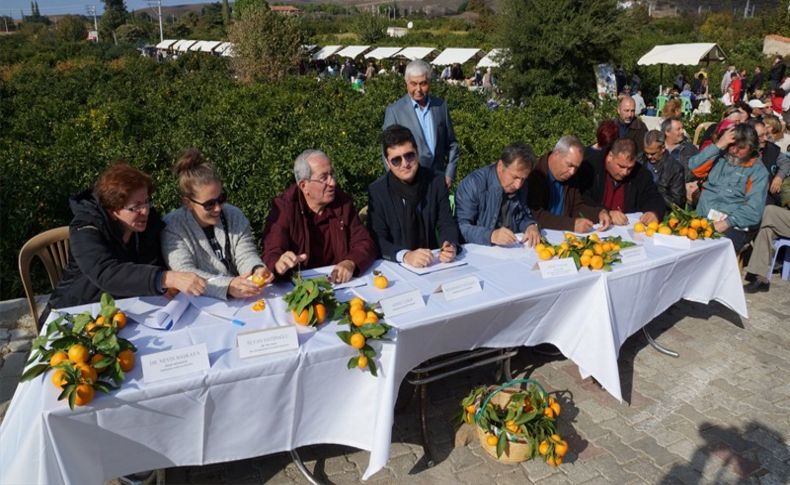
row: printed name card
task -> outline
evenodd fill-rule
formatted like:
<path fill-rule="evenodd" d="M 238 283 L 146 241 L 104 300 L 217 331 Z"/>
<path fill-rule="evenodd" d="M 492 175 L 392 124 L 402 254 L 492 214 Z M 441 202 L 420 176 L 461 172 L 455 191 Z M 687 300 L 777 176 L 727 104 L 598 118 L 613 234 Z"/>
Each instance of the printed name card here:
<path fill-rule="evenodd" d="M 644 246 L 633 246 L 620 250 L 620 255 L 623 263 L 630 263 L 645 260 L 647 259 L 647 255 Z"/>
<path fill-rule="evenodd" d="M 442 284 L 442 290 L 447 301 L 453 300 L 474 294 L 482 292 L 482 288 L 479 279 L 474 276 L 469 276 L 450 282 L 446 282 Z"/>
<path fill-rule="evenodd" d="M 297 330 L 293 325 L 260 330 L 248 332 L 240 333 L 237 336 L 238 351 L 240 358 L 244 359 L 282 352 L 298 350 L 298 341 Z"/>
<path fill-rule="evenodd" d="M 561 259 L 554 259 L 546 261 L 539 261 L 538 265 L 543 279 L 572 275 L 578 273 L 574 260 L 571 258 L 563 258 Z"/>
<path fill-rule="evenodd" d="M 145 382 L 150 383 L 170 378 L 173 378 L 208 370 L 210 367 L 207 348 L 205 343 L 195 345 L 141 356 L 141 360 L 143 376 Z"/>
<path fill-rule="evenodd" d="M 392 317 L 400 314 L 405 313 L 423 308 L 426 305 L 419 290 L 414 290 L 393 297 L 382 299 L 380 302 L 384 314 L 388 317 Z"/>
<path fill-rule="evenodd" d="M 691 245 L 691 241 L 687 237 L 681 236 L 667 235 L 655 233 L 652 238 L 655 246 L 664 246 L 673 248 L 678 249 L 690 249 Z"/>

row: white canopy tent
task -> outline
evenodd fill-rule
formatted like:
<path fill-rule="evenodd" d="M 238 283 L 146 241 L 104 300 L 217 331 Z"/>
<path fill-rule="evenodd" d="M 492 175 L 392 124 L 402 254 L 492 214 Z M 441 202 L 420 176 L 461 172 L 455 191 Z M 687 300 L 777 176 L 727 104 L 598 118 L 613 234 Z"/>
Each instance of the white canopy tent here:
<path fill-rule="evenodd" d="M 221 55 L 222 56 L 229 56 L 232 54 L 232 43 L 228 42 L 221 42 L 219 45 L 214 48 L 214 52 Z M 231 53 L 228 53 L 228 51 L 231 51 Z"/>
<path fill-rule="evenodd" d="M 190 47 L 190 51 L 212 52 L 212 51 L 223 42 L 217 41 L 198 41 Z"/>
<path fill-rule="evenodd" d="M 500 48 L 494 48 L 477 63 L 476 67 L 481 68 L 496 67 L 500 67 L 500 58 L 507 50 Z"/>
<path fill-rule="evenodd" d="M 178 42 L 174 44 L 171 48 L 177 51 L 184 52 L 188 51 L 191 46 L 197 41 L 193 40 L 179 40 Z"/>
<path fill-rule="evenodd" d="M 353 46 L 348 46 L 337 52 L 338 57 L 343 57 L 353 59 L 361 55 L 369 49 L 370 49 L 370 45 L 351 45 Z"/>
<path fill-rule="evenodd" d="M 368 58 L 374 58 L 379 60 L 393 57 L 403 49 L 400 47 L 379 47 L 369 52 L 363 57 Z"/>
<path fill-rule="evenodd" d="M 397 53 L 397 57 L 401 57 L 405 58 L 409 60 L 422 59 L 430 55 L 438 49 L 427 47 L 407 47 Z"/>
<path fill-rule="evenodd" d="M 175 39 L 166 39 L 155 45 L 156 49 L 165 50 L 169 49 L 169 48 L 179 40 Z"/>
<path fill-rule="evenodd" d="M 447 65 L 456 63 L 463 64 L 480 52 L 480 49 L 474 48 L 447 48 L 436 57 L 431 63 L 432 64 L 439 66 Z"/>
<path fill-rule="evenodd" d="M 322 60 L 326 59 L 334 54 L 339 51 L 343 46 L 333 45 L 331 46 L 324 46 L 317 52 L 313 56 L 313 60 Z"/>
<path fill-rule="evenodd" d="M 639 59 L 637 65 L 657 65 L 661 64 L 680 65 L 697 65 L 704 62 L 709 63 L 712 61 L 723 61 L 727 58 L 721 48 L 716 43 L 688 43 L 684 44 L 656 45 L 646 54 Z"/>

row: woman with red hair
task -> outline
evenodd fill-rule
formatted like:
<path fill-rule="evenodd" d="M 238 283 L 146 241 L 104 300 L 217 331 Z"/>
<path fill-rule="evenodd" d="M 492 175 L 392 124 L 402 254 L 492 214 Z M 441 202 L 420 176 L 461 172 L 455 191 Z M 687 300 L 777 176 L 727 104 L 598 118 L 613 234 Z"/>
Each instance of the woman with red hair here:
<path fill-rule="evenodd" d="M 594 163 L 602 163 L 606 156 L 610 147 L 619 136 L 619 128 L 614 120 L 609 119 L 601 122 L 598 127 L 596 133 L 596 143 L 587 147 L 584 152 L 584 161 Z"/>
<path fill-rule="evenodd" d="M 150 176 L 122 162 L 118 162 L 103 172 L 93 188 L 72 197 L 69 202 L 74 216 L 69 228 L 69 261 L 50 299 L 48 308 L 64 308 L 98 301 L 104 291 L 117 298 L 163 294 L 168 290 L 177 290 L 193 295 L 203 294 L 207 281 L 193 273 L 166 271 L 160 249 L 160 234 L 163 224 L 151 202 L 153 184 Z M 41 318 L 44 322 L 49 312 L 45 311 Z"/>

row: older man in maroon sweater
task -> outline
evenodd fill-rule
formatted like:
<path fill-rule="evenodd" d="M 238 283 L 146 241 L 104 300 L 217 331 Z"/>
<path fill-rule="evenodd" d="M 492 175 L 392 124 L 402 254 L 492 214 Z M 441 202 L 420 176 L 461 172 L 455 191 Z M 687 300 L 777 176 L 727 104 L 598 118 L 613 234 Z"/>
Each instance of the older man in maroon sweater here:
<path fill-rule="evenodd" d="M 263 260 L 269 268 L 273 268 L 277 276 L 285 276 L 297 265 L 307 268 L 335 265 L 329 277 L 334 282 L 346 282 L 354 276 L 366 271 L 377 257 L 377 248 L 367 229 L 362 225 L 350 197 L 338 189 L 331 162 L 325 153 L 319 150 L 306 150 L 297 157 L 294 164 L 295 183 L 274 200 L 263 231 Z"/>

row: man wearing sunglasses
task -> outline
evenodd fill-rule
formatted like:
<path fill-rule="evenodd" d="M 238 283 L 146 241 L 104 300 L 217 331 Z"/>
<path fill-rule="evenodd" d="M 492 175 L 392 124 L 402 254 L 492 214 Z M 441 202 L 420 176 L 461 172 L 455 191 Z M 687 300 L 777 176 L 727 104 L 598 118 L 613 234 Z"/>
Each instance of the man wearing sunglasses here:
<path fill-rule="evenodd" d="M 375 245 L 368 232 L 362 224 L 353 205 L 352 199 L 338 188 L 334 170 L 328 157 L 323 151 L 310 149 L 301 153 L 294 162 L 295 183 L 274 200 L 263 233 L 263 261 L 279 276 L 287 276 L 293 269 L 310 268 L 335 265 L 329 277 L 333 282 L 342 283 L 366 271 L 377 257 Z"/>
<path fill-rule="evenodd" d="M 391 125 L 383 131 L 383 151 L 389 171 L 368 187 L 369 200 L 368 225 L 384 259 L 406 263 L 415 267 L 427 267 L 436 261 L 451 262 L 460 248 L 458 226 L 450 211 L 449 194 L 442 174 L 420 165 L 417 144 L 410 130 L 400 125 Z M 441 249 L 436 256 L 433 249 Z"/>
<path fill-rule="evenodd" d="M 446 102 L 443 99 L 429 95 L 432 71 L 430 65 L 421 60 L 415 60 L 407 64 L 404 77 L 408 93 L 386 108 L 383 129 L 396 124 L 409 128 L 415 139 L 415 147 L 419 155 L 419 165 L 444 173 L 446 186 L 449 188 L 455 177 L 459 155 L 459 144 L 456 138 Z"/>

